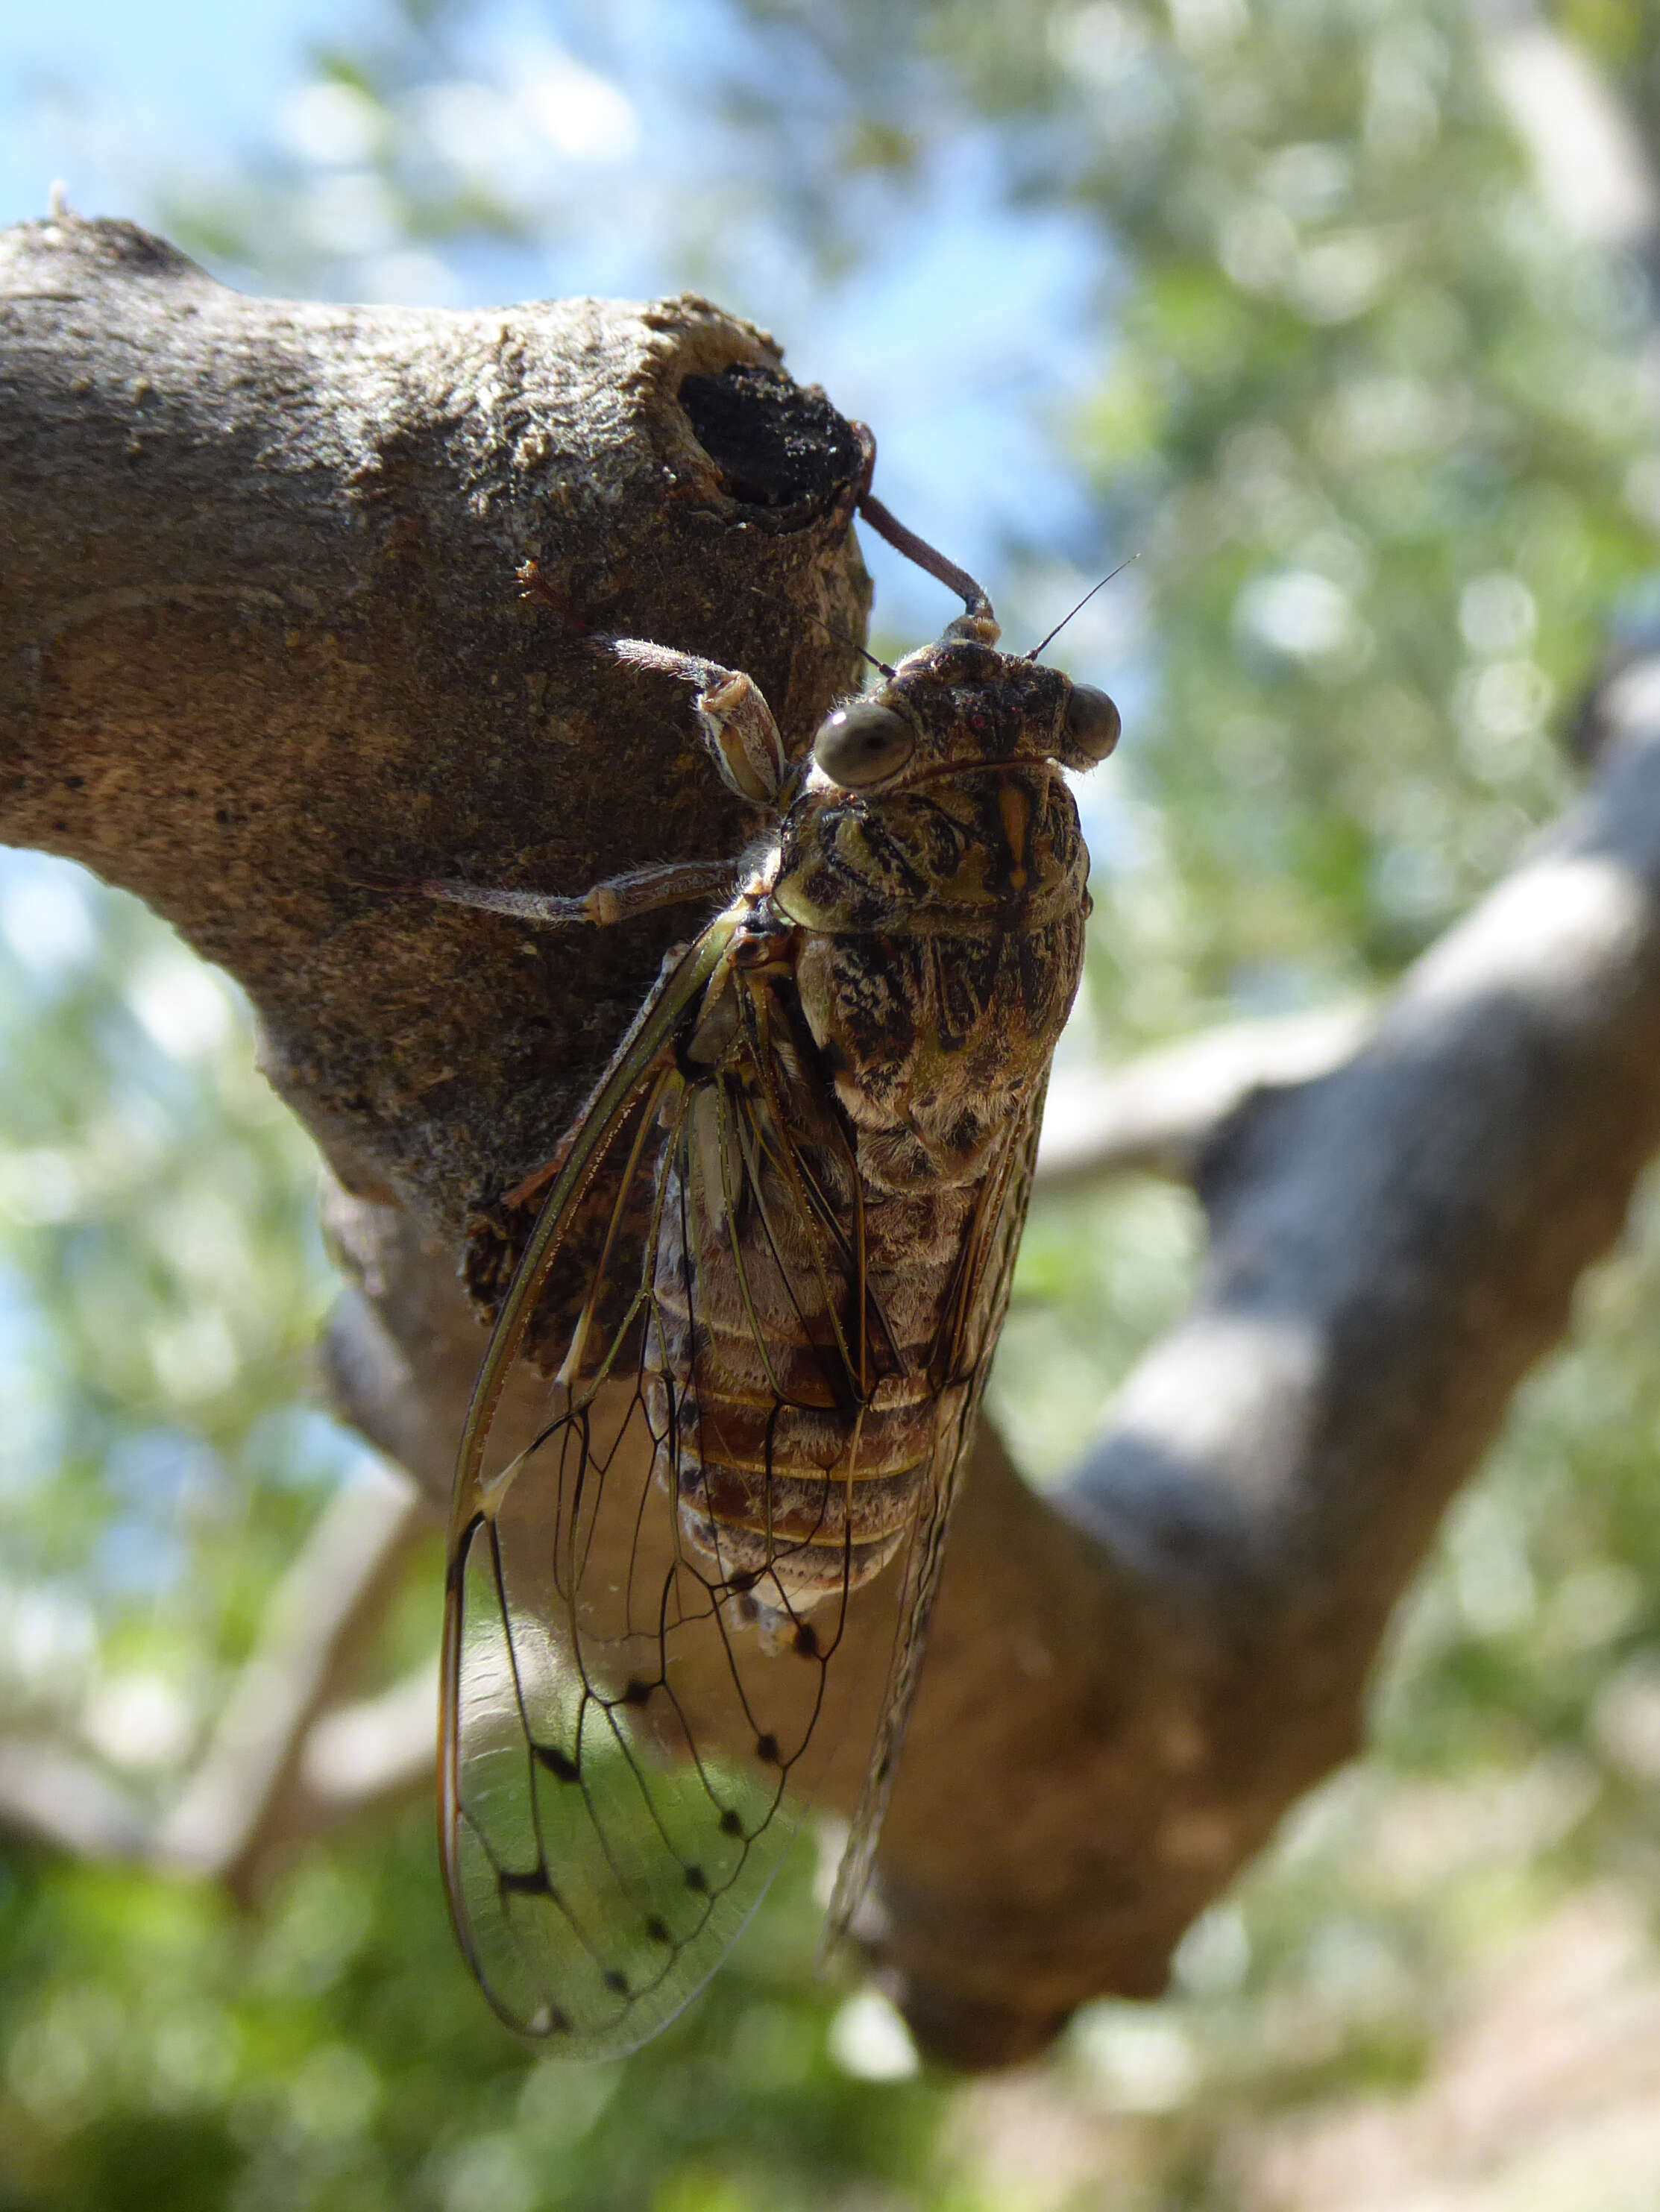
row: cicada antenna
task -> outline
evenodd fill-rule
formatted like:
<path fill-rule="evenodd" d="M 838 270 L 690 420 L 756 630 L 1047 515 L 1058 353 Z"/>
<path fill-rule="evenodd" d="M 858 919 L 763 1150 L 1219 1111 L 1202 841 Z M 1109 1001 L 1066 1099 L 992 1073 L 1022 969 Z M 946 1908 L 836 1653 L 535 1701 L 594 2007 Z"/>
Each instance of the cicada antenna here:
<path fill-rule="evenodd" d="M 834 641 L 857 653 L 869 665 L 891 680 L 896 674 L 896 670 L 871 653 L 866 647 L 842 632 L 812 609 L 803 609 L 809 617 L 818 624 Z"/>
<path fill-rule="evenodd" d="M 1029 661 L 1036 660 L 1053 640 L 1105 585 L 1140 557 L 1139 551 L 1129 556 L 1096 583 L 1041 641 L 1021 658 Z"/>

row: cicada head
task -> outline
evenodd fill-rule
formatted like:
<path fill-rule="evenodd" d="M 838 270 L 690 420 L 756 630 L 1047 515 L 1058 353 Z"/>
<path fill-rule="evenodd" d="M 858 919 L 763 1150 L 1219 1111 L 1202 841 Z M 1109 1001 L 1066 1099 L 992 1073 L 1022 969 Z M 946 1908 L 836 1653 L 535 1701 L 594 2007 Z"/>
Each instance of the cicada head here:
<path fill-rule="evenodd" d="M 813 744 L 814 782 L 859 794 L 902 789 L 952 769 L 1025 761 L 1052 761 L 1073 770 L 1085 770 L 1106 757 L 1116 745 L 1121 726 L 1117 708 L 1106 692 L 1073 682 L 1061 671 L 996 649 L 997 625 L 988 609 L 954 619 L 937 641 L 907 656 L 878 688 L 834 708 L 820 726 Z"/>
<path fill-rule="evenodd" d="M 939 641 L 884 671 L 884 687 L 832 710 L 815 738 L 811 790 L 863 793 L 901 790 L 949 769 L 1052 761 L 1079 771 L 1095 765 L 1115 749 L 1120 731 L 1119 710 L 1105 693 L 1043 665 L 1038 658 L 1056 635 L 1119 570 L 1102 579 L 1030 653 L 1017 659 L 998 651 L 1000 632 L 988 596 L 976 579 L 897 521 L 868 489 L 874 443 L 866 432 L 866 477 L 858 511 L 888 543 L 963 597 L 965 611 L 947 624 Z"/>

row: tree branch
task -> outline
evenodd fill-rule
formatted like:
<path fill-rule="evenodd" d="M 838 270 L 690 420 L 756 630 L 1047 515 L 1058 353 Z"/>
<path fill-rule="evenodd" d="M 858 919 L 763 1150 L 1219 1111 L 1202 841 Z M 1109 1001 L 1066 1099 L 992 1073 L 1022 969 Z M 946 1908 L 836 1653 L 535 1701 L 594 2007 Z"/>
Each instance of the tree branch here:
<path fill-rule="evenodd" d="M 267 1604 L 258 1641 L 222 1707 L 208 1744 L 171 1802 L 159 1813 L 140 1803 L 100 1764 L 49 1736 L 0 1738 L 0 1826 L 79 1856 L 131 1862 L 218 1880 L 241 1902 L 252 1903 L 301 1840 L 364 1806 L 406 1793 L 411 1764 L 419 1762 L 430 1788 L 436 1723 L 435 1668 L 380 1697 L 347 1704 L 345 1695 L 371 1655 L 416 1542 L 432 1529 L 434 1517 L 417 1489 L 392 1468 L 368 1468 L 336 1494 Z M 341 1771 L 345 1750 L 359 1762 L 350 1777 Z"/>
<path fill-rule="evenodd" d="M 706 765 L 681 685 L 608 664 L 515 587 L 514 569 L 532 554 L 575 618 L 686 647 L 751 671 L 798 744 L 852 677 L 868 589 L 848 529 L 863 458 L 850 427 L 818 396 L 790 385 L 766 336 L 690 296 L 648 307 L 581 301 L 471 314 L 330 307 L 242 298 L 131 226 L 60 218 L 0 236 L 0 506 L 8 550 L 0 623 L 0 831 L 81 860 L 144 897 L 248 988 L 265 1025 L 266 1070 L 354 1193 L 400 1206 L 453 1250 L 475 1209 L 543 1163 L 687 916 L 664 915 L 626 929 L 550 933 L 364 885 L 454 875 L 498 886 L 577 890 L 636 861 L 739 853 L 751 824 Z"/>
<path fill-rule="evenodd" d="M 413 1486 L 390 1469 L 369 1469 L 337 1492 L 267 1605 L 258 1646 L 244 1666 L 190 1780 L 155 1836 L 149 1852 L 159 1863 L 212 1875 L 243 1899 L 253 1897 L 295 1837 L 318 1825 L 307 1804 L 301 1759 L 314 1724 L 339 1705 L 342 1692 L 367 1658 L 399 1583 L 410 1547 L 432 1525 Z"/>
<path fill-rule="evenodd" d="M 1535 854 L 1417 965 L 1354 1058 L 1323 1079 L 1255 1096 L 1219 1133 L 1199 1173 L 1213 1237 L 1206 1280 L 1190 1316 L 1151 1352 L 1122 1391 L 1107 1431 L 1065 1488 L 1041 1501 L 1021 1487 L 993 1437 L 982 1437 L 957 1527 L 882 1855 L 883 1953 L 923 2041 L 964 2063 L 1001 2063 L 1033 2051 L 1091 1995 L 1156 1993 L 1177 1941 L 1309 1786 L 1359 1747 L 1365 1686 L 1389 1616 L 1456 1487 L 1476 1467 L 1525 1370 L 1564 1332 L 1578 1276 L 1613 1243 L 1660 1126 L 1660 720 L 1651 714 L 1614 737 L 1591 793 Z"/>
<path fill-rule="evenodd" d="M 102 1768 L 48 1736 L 17 1736 L 0 1739 L 0 1827 L 50 1849 L 88 1860 L 140 1859 L 149 1855 L 154 1831 L 141 1808 Z"/>
<path fill-rule="evenodd" d="M 1037 1175 L 1037 1188 L 1053 1192 L 1136 1170 L 1190 1181 L 1219 1127 L 1258 1090 L 1307 1080 L 1341 1064 L 1355 1049 L 1374 1019 L 1374 1009 L 1363 1002 L 1298 1014 L 1224 1025 L 1112 1067 L 1056 1075 L 1047 1097 Z"/>
<path fill-rule="evenodd" d="M 751 669 L 799 745 L 850 669 L 865 586 L 848 533 L 858 452 L 832 410 L 783 380 L 769 341 L 696 301 L 644 310 L 584 301 L 467 316 L 307 307 L 238 299 L 139 233 L 62 219 L 0 239 L 6 593 L 0 597 L 0 823 L 142 892 L 245 982 L 262 1012 L 273 1079 L 318 1133 L 341 1182 L 333 1227 L 359 1289 L 336 1320 L 327 1363 L 341 1404 L 438 1498 L 483 1340 L 454 1274 L 471 1213 L 544 1159 L 648 983 L 675 923 L 538 938 L 503 918 L 389 899 L 354 878 L 441 874 L 566 891 L 641 861 L 737 850 L 746 826 L 697 755 L 674 687 L 609 668 L 511 596 L 512 569 L 532 551 L 579 611 Z M 1660 1117 L 1660 722 L 1637 719 L 1555 842 L 1423 963 L 1352 1060 L 1321 1079 L 1249 1096 L 1199 1161 L 1214 1249 L 1194 1314 L 1144 1362 L 1085 1468 L 1047 1500 L 1021 1486 L 988 1433 L 972 1465 L 881 1859 L 883 1951 L 924 2040 L 962 2061 L 992 2063 L 1033 2051 L 1082 1997 L 1156 1990 L 1176 1940 L 1298 1795 L 1358 1742 L 1361 1692 L 1389 1609 L 1529 1363 L 1562 1332 L 1576 1277 L 1613 1239 Z M 289 1730 L 281 1764 L 314 1806 L 337 1787 L 344 1719 Z"/>

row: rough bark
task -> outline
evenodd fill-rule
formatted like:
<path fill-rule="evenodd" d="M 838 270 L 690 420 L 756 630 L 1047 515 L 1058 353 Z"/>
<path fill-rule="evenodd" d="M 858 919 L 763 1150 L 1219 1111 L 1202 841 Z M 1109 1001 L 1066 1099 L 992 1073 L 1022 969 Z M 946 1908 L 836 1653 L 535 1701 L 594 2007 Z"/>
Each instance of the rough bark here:
<path fill-rule="evenodd" d="M 513 597 L 513 568 L 533 551 L 581 613 L 750 667 L 799 743 L 848 672 L 865 586 L 848 532 L 857 457 L 839 419 L 783 382 L 768 340 L 696 301 L 644 310 L 585 301 L 467 316 L 322 308 L 242 300 L 125 226 L 59 221 L 0 239 L 0 503 L 5 514 L 0 827 L 139 890 L 249 988 L 267 1027 L 271 1077 L 317 1133 L 343 1182 L 334 1226 L 360 1287 L 336 1321 L 329 1362 L 340 1401 L 438 1498 L 481 1342 L 454 1273 L 469 1211 L 541 1160 L 629 1016 L 676 923 L 546 939 L 494 916 L 436 910 L 359 887 L 354 877 L 441 873 L 566 890 L 642 860 L 736 850 L 745 828 L 696 751 L 675 687 L 607 667 Z M 1420 965 L 1365 1042 L 1333 1073 L 1255 1094 L 1226 1121 L 1198 1171 L 1214 1237 L 1207 1283 L 1190 1318 L 1148 1357 L 1085 1468 L 1047 1499 L 1025 1489 L 989 1436 L 972 1465 L 881 1860 L 880 1955 L 929 2047 L 967 2063 L 997 2063 L 1034 2051 L 1083 1997 L 1157 1990 L 1179 1935 L 1308 1785 L 1357 1746 L 1365 1681 L 1389 1609 L 1529 1365 L 1563 1330 L 1576 1277 L 1611 1242 L 1660 1121 L 1660 726 L 1628 728 L 1556 842 Z"/>
<path fill-rule="evenodd" d="M 130 225 L 66 219 L 15 228 L 0 244 L 0 485 L 6 549 L 0 617 L 0 824 L 8 838 L 70 855 L 144 897 L 248 989 L 264 1024 L 267 1072 L 351 1189 L 399 1206 L 452 1246 L 471 1210 L 544 1160 L 686 915 L 560 935 L 362 887 L 368 879 L 458 876 L 494 885 L 577 890 L 638 860 L 736 854 L 748 826 L 697 746 L 682 685 L 608 665 L 516 588 L 514 568 L 532 554 L 579 620 L 687 647 L 750 670 L 798 743 L 850 678 L 868 588 L 848 529 L 860 455 L 848 423 L 784 379 L 768 337 L 693 297 L 643 307 L 583 300 L 467 314 L 332 307 L 243 298 Z"/>

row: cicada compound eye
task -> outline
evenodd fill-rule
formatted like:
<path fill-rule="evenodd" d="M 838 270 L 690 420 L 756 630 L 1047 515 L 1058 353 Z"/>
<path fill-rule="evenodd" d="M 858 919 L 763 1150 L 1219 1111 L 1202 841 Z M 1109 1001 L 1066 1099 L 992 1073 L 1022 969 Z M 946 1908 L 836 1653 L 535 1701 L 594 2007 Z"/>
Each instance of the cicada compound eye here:
<path fill-rule="evenodd" d="M 878 783 L 899 770 L 911 757 L 915 741 L 912 726 L 900 714 L 875 700 L 858 701 L 833 711 L 822 724 L 814 742 L 813 753 L 818 766 L 837 785 L 854 791 Z"/>
<path fill-rule="evenodd" d="M 1105 759 L 1114 750 L 1121 735 L 1122 723 L 1119 711 L 1112 699 L 1101 690 L 1088 685 L 1074 684 L 1071 690 L 1065 713 L 1066 735 L 1072 750 L 1094 763 Z"/>

